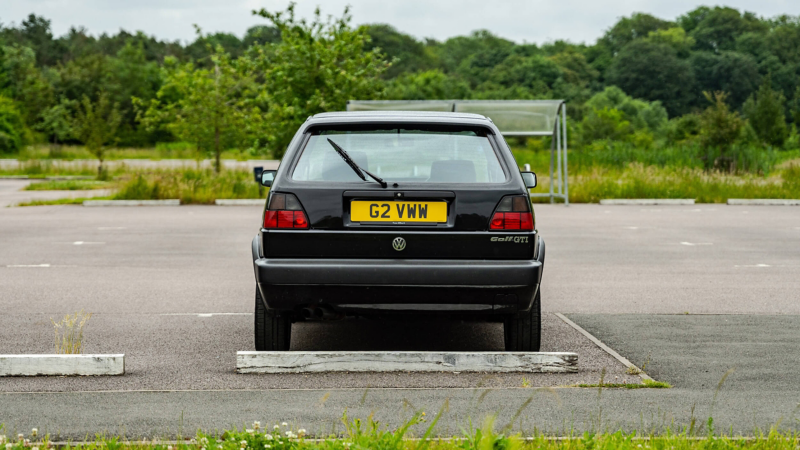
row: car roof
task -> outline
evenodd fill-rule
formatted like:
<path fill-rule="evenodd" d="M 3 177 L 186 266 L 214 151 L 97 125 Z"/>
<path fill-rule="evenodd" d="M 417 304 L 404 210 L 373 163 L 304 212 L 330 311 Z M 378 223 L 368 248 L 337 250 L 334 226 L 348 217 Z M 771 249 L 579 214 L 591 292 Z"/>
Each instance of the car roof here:
<path fill-rule="evenodd" d="M 344 124 L 397 122 L 402 123 L 419 123 L 454 124 L 490 126 L 495 129 L 490 119 L 482 115 L 469 113 L 417 111 L 342 111 L 340 112 L 329 112 L 317 114 L 308 118 L 306 126 L 322 124 Z"/>

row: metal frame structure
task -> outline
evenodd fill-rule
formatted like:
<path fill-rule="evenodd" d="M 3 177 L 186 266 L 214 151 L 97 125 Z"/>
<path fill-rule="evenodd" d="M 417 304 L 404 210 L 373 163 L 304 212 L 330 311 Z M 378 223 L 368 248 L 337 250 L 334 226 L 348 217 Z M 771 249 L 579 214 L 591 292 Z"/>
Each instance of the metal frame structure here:
<path fill-rule="evenodd" d="M 492 121 L 497 125 L 504 137 L 511 136 L 526 136 L 551 137 L 550 182 L 549 193 L 531 193 L 530 197 L 549 197 L 552 204 L 555 199 L 564 199 L 565 206 L 569 204 L 568 191 L 567 128 L 566 101 L 560 100 L 387 100 L 350 100 L 347 104 L 347 111 L 383 110 L 410 111 L 466 112 L 481 114 L 491 119 L 493 113 L 497 119 Z M 524 126 L 513 129 L 498 116 L 506 118 L 513 117 L 516 121 L 528 122 L 529 126 Z M 555 112 L 554 115 L 534 111 L 538 108 L 545 108 Z M 544 125 L 538 127 L 533 123 L 544 120 Z"/>

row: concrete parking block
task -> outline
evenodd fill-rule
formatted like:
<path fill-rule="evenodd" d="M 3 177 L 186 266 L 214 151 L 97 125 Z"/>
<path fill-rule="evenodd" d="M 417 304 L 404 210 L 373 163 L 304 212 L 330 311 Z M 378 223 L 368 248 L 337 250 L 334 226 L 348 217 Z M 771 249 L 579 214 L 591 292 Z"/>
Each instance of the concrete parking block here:
<path fill-rule="evenodd" d="M 728 205 L 751 205 L 774 206 L 800 206 L 800 199 L 728 199 L 727 202 Z"/>
<path fill-rule="evenodd" d="M 93 207 L 102 206 L 180 206 L 180 199 L 167 199 L 165 200 L 86 200 L 83 202 L 83 206 L 89 206 Z"/>
<path fill-rule="evenodd" d="M 361 352 L 342 351 L 306 352 L 301 351 L 269 352 L 239 351 L 237 355 L 236 369 L 238 373 L 269 373 L 360 372 L 492 372 L 496 373 L 519 372 L 534 373 L 577 372 L 578 354 L 563 352 L 420 352 L 413 351 Z"/>
<path fill-rule="evenodd" d="M 0 355 L 0 376 L 4 377 L 13 376 L 79 376 L 102 375 L 123 375 L 125 371 L 124 354 L 90 354 L 86 355 L 74 354 L 24 354 L 22 355 Z"/>
<path fill-rule="evenodd" d="M 600 205 L 695 205 L 695 199 L 600 199 Z"/>
<path fill-rule="evenodd" d="M 215 199 L 215 205 L 222 206 L 263 206 L 265 203 L 265 199 Z"/>

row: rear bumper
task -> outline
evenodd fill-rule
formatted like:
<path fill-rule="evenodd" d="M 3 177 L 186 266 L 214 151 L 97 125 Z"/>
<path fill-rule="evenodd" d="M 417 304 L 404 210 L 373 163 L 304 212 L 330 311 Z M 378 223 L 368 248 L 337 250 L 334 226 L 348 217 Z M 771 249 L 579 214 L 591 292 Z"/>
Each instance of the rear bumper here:
<path fill-rule="evenodd" d="M 490 314 L 515 312 L 529 309 L 541 279 L 544 261 L 544 240 L 540 244 L 538 258 L 533 260 L 497 261 L 370 259 L 274 259 L 257 257 L 257 243 L 254 241 L 254 267 L 257 284 L 268 308 L 280 310 L 297 310 L 304 307 L 323 304 L 337 310 L 357 312 L 454 312 Z"/>

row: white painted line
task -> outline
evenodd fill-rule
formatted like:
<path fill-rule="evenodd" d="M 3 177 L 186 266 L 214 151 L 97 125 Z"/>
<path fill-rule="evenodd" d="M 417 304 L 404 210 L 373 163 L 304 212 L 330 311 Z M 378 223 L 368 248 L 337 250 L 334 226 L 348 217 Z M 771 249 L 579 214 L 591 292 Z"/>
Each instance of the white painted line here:
<path fill-rule="evenodd" d="M 695 200 L 693 199 L 600 199 L 600 205 L 695 205 Z"/>
<path fill-rule="evenodd" d="M 0 355 L 0 376 L 67 376 L 116 375 L 124 375 L 124 354 L 103 354 L 81 355 L 48 354 L 40 355 Z"/>
<path fill-rule="evenodd" d="M 800 206 L 800 199 L 728 199 L 727 202 L 728 205 L 769 205 L 792 206 Z"/>
<path fill-rule="evenodd" d="M 163 313 L 159 316 L 193 316 L 202 317 L 225 316 L 236 316 L 243 315 L 250 316 L 254 313 Z"/>
<path fill-rule="evenodd" d="M 713 243 L 698 243 L 684 242 L 679 243 L 682 245 L 689 246 L 698 246 L 713 245 Z"/>
<path fill-rule="evenodd" d="M 750 267 L 763 268 L 772 267 L 771 265 L 763 264 L 757 264 L 753 265 L 736 265 L 733 267 Z"/>
<path fill-rule="evenodd" d="M 96 229 L 101 230 L 123 230 L 127 228 L 125 227 L 99 227 Z"/>
<path fill-rule="evenodd" d="M 180 205 L 180 199 L 169 199 L 167 200 L 86 200 L 83 202 L 83 206 L 93 206 L 91 207 L 100 206 L 176 206 Z"/>
<path fill-rule="evenodd" d="M 37 265 L 6 265 L 7 268 L 48 268 L 52 266 L 49 264 L 39 264 Z"/>
<path fill-rule="evenodd" d="M 215 205 L 222 206 L 265 206 L 265 199 L 215 199 Z"/>
<path fill-rule="evenodd" d="M 613 357 L 629 368 L 633 368 L 639 372 L 639 376 L 644 380 L 648 380 L 653 381 L 653 379 L 643 371 L 628 360 L 602 342 L 587 331 L 560 313 L 554 313 L 557 317 L 592 341 L 596 345 L 605 351 Z"/>
<path fill-rule="evenodd" d="M 636 230 L 640 228 L 639 227 L 631 226 L 629 227 L 623 227 L 623 228 L 632 230 Z"/>
<path fill-rule="evenodd" d="M 309 352 L 305 351 L 266 352 L 240 351 L 237 355 L 236 373 L 303 373 L 326 372 L 492 372 L 496 373 L 519 372 L 534 373 L 577 372 L 578 355 L 574 353 L 560 352 L 458 352 L 374 351 L 370 352 L 330 351 Z"/>
<path fill-rule="evenodd" d="M 77 246 L 84 245 L 101 245 L 106 243 L 104 242 L 92 242 L 80 241 L 76 241 L 71 244 Z"/>

